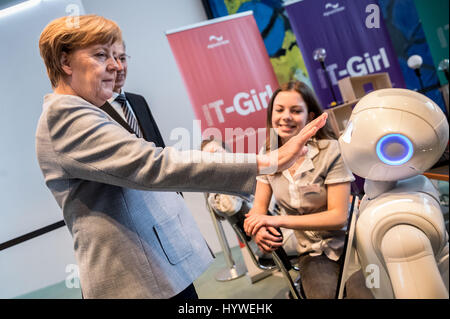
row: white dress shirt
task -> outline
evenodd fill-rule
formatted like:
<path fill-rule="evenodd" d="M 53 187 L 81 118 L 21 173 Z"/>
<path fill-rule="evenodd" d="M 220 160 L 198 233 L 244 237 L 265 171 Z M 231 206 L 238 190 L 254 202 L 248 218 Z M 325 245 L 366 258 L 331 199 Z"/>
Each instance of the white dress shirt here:
<path fill-rule="evenodd" d="M 127 122 L 121 105 L 116 100 L 115 102 L 116 97 L 120 94 L 124 94 L 123 90 L 121 88 L 120 93 L 115 92 L 114 91 L 112 96 L 108 101 L 117 113 Z M 137 119 L 137 118 L 133 110 L 128 101 L 126 103 L 128 108 L 135 118 Z"/>

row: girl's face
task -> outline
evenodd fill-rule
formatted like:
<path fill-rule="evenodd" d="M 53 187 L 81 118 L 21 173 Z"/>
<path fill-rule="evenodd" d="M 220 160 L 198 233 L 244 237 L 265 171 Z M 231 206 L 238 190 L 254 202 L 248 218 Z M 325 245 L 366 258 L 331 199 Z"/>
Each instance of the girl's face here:
<path fill-rule="evenodd" d="M 272 113 L 272 127 L 275 129 L 283 144 L 301 131 L 313 114 L 309 115 L 308 112 L 307 106 L 302 97 L 297 91 L 280 91 L 275 98 Z"/>

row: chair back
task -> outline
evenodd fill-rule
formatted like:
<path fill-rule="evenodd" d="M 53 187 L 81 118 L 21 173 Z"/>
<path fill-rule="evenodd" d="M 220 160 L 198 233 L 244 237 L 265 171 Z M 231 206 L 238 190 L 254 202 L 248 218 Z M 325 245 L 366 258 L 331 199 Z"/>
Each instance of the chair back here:
<path fill-rule="evenodd" d="M 353 197 L 349 212 L 348 221 L 344 245 L 342 255 L 345 258 L 341 258 L 340 272 L 337 285 L 336 294 L 335 299 L 342 299 L 344 290 L 345 284 L 351 273 L 349 273 L 351 261 L 355 251 L 353 245 L 353 241 L 355 233 L 356 227 L 356 222 L 358 215 L 359 210 L 358 208 L 359 204 L 359 200 L 358 196 L 353 196 Z"/>

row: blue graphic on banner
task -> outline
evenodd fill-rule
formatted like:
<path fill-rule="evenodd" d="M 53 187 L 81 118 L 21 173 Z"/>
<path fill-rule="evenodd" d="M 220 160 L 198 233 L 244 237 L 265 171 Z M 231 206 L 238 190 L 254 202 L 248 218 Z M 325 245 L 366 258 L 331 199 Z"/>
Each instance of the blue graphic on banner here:
<path fill-rule="evenodd" d="M 246 2 L 242 1 L 236 1 L 236 4 L 240 4 L 235 13 L 250 11 L 252 11 L 259 30 L 262 34 L 264 43 L 270 57 L 274 57 L 283 54 L 282 50 L 282 46 L 286 29 L 285 25 L 289 21 L 284 21 L 282 13 L 284 9 L 280 0 L 266 0 L 264 1 L 250 1 Z M 229 13 L 223 0 L 210 0 L 209 3 L 212 13 L 214 17 L 219 17 L 228 15 Z"/>
<path fill-rule="evenodd" d="M 210 18 L 215 18 L 237 13 L 248 11 L 252 11 L 263 41 L 279 83 L 280 84 L 285 83 L 291 80 L 300 80 L 311 86 L 311 84 L 302 55 L 298 46 L 287 15 L 283 6 L 283 0 L 203 0 L 207 13 Z"/>
<path fill-rule="evenodd" d="M 404 78 L 383 19 L 380 11 L 377 20 L 376 9 L 380 10 L 377 0 L 340 0 L 335 2 L 327 0 L 305 0 L 286 5 L 285 9 L 288 15 L 306 64 L 313 87 L 320 101 L 324 107 L 328 107 L 334 100 L 333 93 L 338 103 L 347 102 L 342 100 L 337 83 L 339 79 L 349 76 L 360 76 L 375 73 L 388 72 L 393 87 L 405 88 Z M 313 53 L 317 48 L 324 48 L 326 51 L 325 66 L 328 73 L 324 72 L 319 61 L 314 60 Z M 331 89 L 328 82 L 332 82 Z M 367 10 L 375 7 L 375 10 Z"/>

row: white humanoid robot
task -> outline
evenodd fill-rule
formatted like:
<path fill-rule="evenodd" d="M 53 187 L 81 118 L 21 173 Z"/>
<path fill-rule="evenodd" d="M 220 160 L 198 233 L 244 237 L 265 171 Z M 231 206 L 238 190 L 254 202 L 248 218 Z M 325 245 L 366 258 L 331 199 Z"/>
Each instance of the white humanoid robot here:
<path fill-rule="evenodd" d="M 344 161 L 354 173 L 366 179 L 364 187 L 365 195 L 361 202 L 352 245 L 356 250 L 356 257 L 365 275 L 369 272 L 373 280 L 369 286 L 375 298 L 448 298 L 449 249 L 448 235 L 439 203 L 439 195 L 430 181 L 422 173 L 434 165 L 442 154 L 448 142 L 449 130 L 447 119 L 439 107 L 431 100 L 425 96 L 416 92 L 404 89 L 383 89 L 369 93 L 358 102 L 353 111 L 346 128 L 339 141 Z"/>

